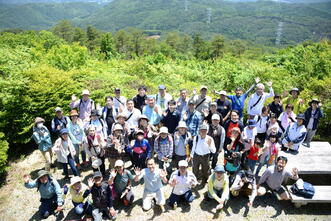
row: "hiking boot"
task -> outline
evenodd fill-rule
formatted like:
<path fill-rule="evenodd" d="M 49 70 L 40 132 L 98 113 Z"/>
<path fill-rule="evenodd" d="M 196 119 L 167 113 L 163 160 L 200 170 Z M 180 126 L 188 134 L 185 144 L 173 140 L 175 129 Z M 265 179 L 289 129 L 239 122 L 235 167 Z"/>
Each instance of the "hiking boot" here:
<path fill-rule="evenodd" d="M 50 213 L 47 211 L 42 215 L 44 219 L 47 219 L 49 217 Z"/>
<path fill-rule="evenodd" d="M 159 207 L 162 214 L 165 210 L 165 209 L 163 205 L 159 205 Z"/>
<path fill-rule="evenodd" d="M 134 195 L 132 195 L 129 200 L 129 203 L 132 204 L 134 200 Z"/>

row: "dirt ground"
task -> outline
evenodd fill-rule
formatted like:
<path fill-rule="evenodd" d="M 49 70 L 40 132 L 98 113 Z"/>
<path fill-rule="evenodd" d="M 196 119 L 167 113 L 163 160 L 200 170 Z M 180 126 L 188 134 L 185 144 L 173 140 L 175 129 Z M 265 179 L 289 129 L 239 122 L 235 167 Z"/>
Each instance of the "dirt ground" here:
<path fill-rule="evenodd" d="M 139 184 L 134 186 L 135 200 L 132 206 L 128 208 L 116 208 L 120 210 L 117 220 L 135 220 L 139 221 L 150 220 L 185 221 L 192 220 L 275 220 L 274 219 L 287 221 L 292 220 L 331 220 L 331 208 L 330 204 L 309 204 L 300 208 L 295 208 L 291 202 L 278 201 L 273 195 L 269 194 L 255 199 L 253 206 L 249 209 L 246 207 L 247 199 L 243 197 L 234 198 L 229 200 L 225 209 L 217 214 L 215 211 L 216 202 L 203 200 L 203 196 L 207 189 L 206 186 L 202 189 L 194 191 L 196 199 L 190 206 L 180 204 L 176 210 L 173 210 L 167 206 L 165 207 L 166 211 L 162 213 L 156 208 L 144 213 L 141 207 L 142 201 L 143 185 Z M 43 168 L 43 164 L 42 157 L 39 151 L 35 151 L 23 160 L 11 164 L 11 168 L 7 177 L 6 183 L 0 188 L 0 221 L 17 221 L 40 220 L 39 215 L 37 212 L 40 204 L 39 199 L 39 194 L 36 189 L 28 189 L 23 186 L 22 176 L 26 173 L 30 174 L 34 179 L 38 170 Z M 68 196 L 65 201 L 65 208 L 63 212 L 56 217 L 51 215 L 47 220 L 67 220 L 78 219 L 74 212 L 70 197 Z M 53 176 L 57 179 L 62 187 L 65 183 L 63 179 L 62 169 L 53 169 Z M 87 183 L 87 179 L 92 175 L 92 170 L 82 171 L 84 182 Z M 171 194 L 171 188 L 168 184 L 165 188 L 166 199 Z"/>

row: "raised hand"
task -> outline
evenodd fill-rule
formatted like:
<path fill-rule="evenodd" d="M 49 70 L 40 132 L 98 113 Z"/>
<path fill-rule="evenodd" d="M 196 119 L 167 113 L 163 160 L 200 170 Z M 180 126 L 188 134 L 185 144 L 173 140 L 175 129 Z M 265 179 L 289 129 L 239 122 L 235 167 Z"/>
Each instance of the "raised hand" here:
<path fill-rule="evenodd" d="M 268 81 L 270 82 L 267 82 L 267 86 L 270 87 L 272 87 L 272 81 Z"/>
<path fill-rule="evenodd" d="M 112 178 L 115 178 L 116 174 L 116 173 L 115 169 L 111 169 L 111 173 L 110 174 Z"/>
<path fill-rule="evenodd" d="M 26 184 L 27 183 L 30 181 L 30 176 L 26 174 L 24 175 L 23 176 L 23 180 Z"/>
<path fill-rule="evenodd" d="M 138 176 L 141 174 L 141 169 L 137 167 L 135 168 L 134 169 L 135 175 Z"/>
<path fill-rule="evenodd" d="M 196 95 L 197 92 L 196 89 L 193 89 L 192 94 L 195 95 Z"/>
<path fill-rule="evenodd" d="M 155 104 L 154 110 L 157 114 L 158 112 L 158 108 Z"/>
<path fill-rule="evenodd" d="M 88 181 L 88 187 L 91 189 L 93 187 L 94 183 L 94 179 L 93 178 L 89 178 Z"/>
<path fill-rule="evenodd" d="M 77 99 L 76 95 L 74 93 L 71 97 L 72 101 L 76 101 Z"/>
<path fill-rule="evenodd" d="M 258 84 L 260 81 L 260 79 L 261 78 L 257 77 L 255 79 L 256 84 Z"/>
<path fill-rule="evenodd" d="M 293 176 L 297 176 L 298 174 L 298 169 L 297 168 L 293 168 L 292 170 L 292 174 Z"/>
<path fill-rule="evenodd" d="M 168 175 L 167 174 L 166 170 L 162 169 L 160 173 L 160 177 L 163 178 L 164 178 Z"/>
<path fill-rule="evenodd" d="M 224 202 L 220 202 L 216 207 L 216 210 L 219 210 L 223 208 L 224 204 Z"/>

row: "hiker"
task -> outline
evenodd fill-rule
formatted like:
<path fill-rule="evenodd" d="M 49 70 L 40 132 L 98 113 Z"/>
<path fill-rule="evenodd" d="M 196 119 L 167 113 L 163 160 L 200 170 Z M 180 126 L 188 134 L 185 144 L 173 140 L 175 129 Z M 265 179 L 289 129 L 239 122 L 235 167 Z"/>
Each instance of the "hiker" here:
<path fill-rule="evenodd" d="M 170 175 L 172 170 L 172 166 L 171 162 L 173 155 L 173 139 L 171 135 L 169 134 L 168 129 L 167 127 L 161 127 L 160 130 L 159 134 L 156 138 L 154 142 L 154 150 L 157 155 L 157 162 L 160 168 L 165 169 L 168 173 Z"/>
<path fill-rule="evenodd" d="M 283 107 L 281 101 L 281 95 L 276 94 L 275 96 L 274 94 L 274 99 L 272 103 L 268 104 L 268 107 L 270 111 L 270 113 L 274 113 L 276 115 L 277 119 L 283 111 Z"/>
<path fill-rule="evenodd" d="M 227 99 L 227 95 L 226 91 L 221 91 L 216 93 L 220 95 L 220 98 L 216 100 L 217 106 L 217 110 L 220 114 L 221 113 L 223 119 L 225 122 L 228 118 L 229 119 L 232 108 L 231 102 Z"/>
<path fill-rule="evenodd" d="M 134 107 L 134 103 L 132 99 L 128 99 L 126 105 L 126 107 L 122 113 L 125 115 L 126 121 L 128 124 L 131 132 L 132 131 L 138 127 L 138 122 L 139 118 L 141 115 L 141 111 L 138 109 Z"/>
<path fill-rule="evenodd" d="M 207 96 L 208 88 L 205 86 L 201 86 L 200 89 L 200 95 L 196 95 L 196 91 L 194 88 L 193 92 L 193 96 L 189 99 L 192 100 L 195 106 L 196 111 L 203 115 L 203 112 L 206 108 L 208 111 L 209 107 L 209 106 L 212 100 L 211 97 Z"/>
<path fill-rule="evenodd" d="M 44 121 L 44 119 L 40 117 L 35 117 L 35 122 L 33 128 L 33 133 L 32 137 L 35 141 L 38 146 L 38 148 L 41 152 L 44 158 L 45 162 L 45 170 L 50 172 L 50 168 L 52 164 L 52 143 L 50 133 L 46 126 L 44 126 L 45 119 Z"/>
<path fill-rule="evenodd" d="M 92 125 L 95 126 L 96 133 L 102 137 L 102 139 L 107 139 L 107 125 L 102 118 L 99 117 L 99 114 L 97 110 L 92 110 L 91 113 L 91 118 L 87 125 L 84 127 L 87 128 Z"/>
<path fill-rule="evenodd" d="M 179 168 L 178 167 L 178 162 L 182 160 L 186 160 L 189 157 L 190 153 L 190 148 L 192 141 L 192 137 L 190 133 L 187 129 L 188 129 L 185 122 L 184 121 L 180 121 L 177 127 L 177 131 L 174 134 L 174 154 L 172 164 L 173 162 L 173 167 Z"/>
<path fill-rule="evenodd" d="M 213 199 L 217 201 L 218 205 L 216 206 L 216 210 L 221 210 L 219 209 L 225 208 L 224 207 L 226 203 L 229 198 L 229 180 L 228 176 L 225 172 L 224 166 L 222 165 L 218 165 L 214 168 L 214 172 L 209 176 L 208 181 L 208 191 L 206 195 L 205 193 L 205 200 L 209 201 L 209 200 Z"/>
<path fill-rule="evenodd" d="M 239 128 L 237 127 L 233 127 L 230 131 L 230 137 L 226 137 L 224 145 L 224 160 L 225 170 L 231 174 L 233 174 L 240 168 L 241 164 L 242 156 L 244 149 L 244 145 L 241 140 L 241 132 Z"/>
<path fill-rule="evenodd" d="M 41 204 L 39 208 L 39 214 L 40 212 L 42 218 L 45 219 L 55 211 L 56 212 L 60 212 L 64 209 L 63 208 L 64 201 L 62 197 L 62 191 L 59 184 L 56 179 L 51 176 L 48 171 L 43 170 L 39 170 L 38 173 L 37 177 L 35 180 L 31 181 L 29 175 L 25 175 L 23 176 L 24 186 L 27 188 L 37 188 L 37 191 L 39 191 L 41 199 L 40 200 Z"/>
<path fill-rule="evenodd" d="M 195 111 L 195 106 L 194 101 L 190 100 L 189 99 L 188 105 L 188 109 L 183 115 L 181 120 L 185 121 L 186 124 L 188 128 L 188 130 L 191 134 L 193 136 L 197 136 L 199 127 L 202 122 L 202 115 L 196 109 Z"/>
<path fill-rule="evenodd" d="M 127 135 L 123 135 L 123 127 L 119 124 L 115 124 L 112 135 L 111 135 L 107 138 L 106 157 L 108 158 L 109 164 L 109 169 L 113 169 L 115 165 L 115 162 L 119 159 L 123 159 L 125 155 L 125 150 L 129 144 L 129 141 Z"/>
<path fill-rule="evenodd" d="M 168 93 L 166 91 L 166 87 L 164 85 L 160 85 L 158 86 L 159 92 L 155 97 L 155 103 L 160 107 L 162 112 L 168 109 L 168 103 L 171 99 L 172 101 L 172 96 Z"/>
<path fill-rule="evenodd" d="M 297 122 L 291 123 L 287 128 L 285 132 L 284 137 L 282 141 L 284 148 L 290 149 L 293 151 L 298 151 L 299 148 L 301 143 L 303 143 L 304 140 L 306 136 L 307 132 L 304 122 L 305 120 L 305 115 L 303 114 L 298 114 L 296 118 Z"/>
<path fill-rule="evenodd" d="M 226 137 L 230 137 L 231 136 L 231 132 L 232 128 L 237 128 L 241 131 L 243 131 L 244 127 L 244 125 L 242 121 L 240 121 L 240 116 L 238 111 L 236 110 L 232 110 L 230 115 L 230 119 L 224 123 L 224 128 L 226 133 Z"/>
<path fill-rule="evenodd" d="M 274 96 L 274 92 L 272 87 L 272 83 L 270 80 L 267 84 L 267 85 L 269 88 L 269 93 L 264 92 L 265 87 L 262 83 L 258 83 L 256 86 L 256 92 L 250 96 L 249 103 L 248 101 L 247 113 L 249 116 L 249 118 L 253 118 L 256 114 L 257 115 L 261 114 L 262 109 L 264 105 L 265 101 L 268 97 L 272 97 Z"/>
<path fill-rule="evenodd" d="M 235 90 L 235 95 L 227 95 L 227 98 L 231 100 L 232 107 L 231 108 L 232 110 L 236 110 L 238 111 L 240 120 L 243 121 L 243 114 L 245 103 L 245 101 L 251 90 L 252 91 L 256 85 L 257 84 L 258 84 L 260 80 L 258 77 L 254 79 L 256 84 L 254 84 L 244 93 L 243 94 L 243 90 L 241 87 L 237 87 Z"/>
<path fill-rule="evenodd" d="M 111 133 L 112 124 L 113 125 L 115 123 L 117 114 L 118 116 L 119 110 L 115 108 L 113 101 L 113 97 L 109 96 L 108 96 L 105 98 L 106 104 L 102 109 L 101 112 L 101 118 L 102 118 L 105 123 L 106 121 L 107 127 L 107 135 L 110 135 Z"/>
<path fill-rule="evenodd" d="M 145 86 L 140 86 L 138 89 L 138 93 L 133 99 L 135 109 L 136 108 L 142 112 L 143 108 L 146 104 L 147 96 L 146 94 L 147 90 Z"/>
<path fill-rule="evenodd" d="M 293 111 L 293 105 L 291 104 L 287 104 L 285 108 L 285 111 L 281 113 L 279 117 L 278 116 L 278 121 L 281 123 L 279 124 L 283 134 L 285 132 L 287 128 L 291 123 L 296 121 L 296 115 Z"/>
<path fill-rule="evenodd" d="M 82 98 L 78 100 L 77 99 L 77 98 L 73 93 L 72 97 L 72 101 L 70 105 L 71 109 L 78 109 L 79 113 L 79 118 L 83 120 L 84 123 L 89 122 L 91 113 L 92 110 L 96 108 L 93 100 L 89 98 L 90 94 L 91 93 L 87 90 L 83 90 L 81 96 L 82 94 Z"/>
<path fill-rule="evenodd" d="M 208 131 L 208 127 L 206 124 L 202 124 L 199 128 L 199 135 L 196 136 L 193 140 L 193 144 L 192 149 L 189 160 L 193 158 L 193 167 L 192 169 L 194 174 L 199 178 L 200 173 L 201 175 L 201 180 L 200 184 L 203 185 L 207 183 L 210 167 L 209 162 L 210 158 L 210 154 L 214 154 L 216 151 L 215 144 L 213 138 L 208 135 L 207 136 Z M 201 167 L 201 174 L 200 171 L 200 165 Z"/>
<path fill-rule="evenodd" d="M 78 170 L 75 164 L 75 160 L 76 153 L 75 148 L 70 138 L 69 137 L 69 132 L 67 128 L 65 128 L 60 130 L 60 136 L 55 142 L 53 148 L 52 148 L 54 153 L 55 152 L 57 156 L 57 161 L 62 165 L 65 176 L 65 180 L 69 178 L 68 165 L 68 163 L 75 177 L 80 175 Z"/>
<path fill-rule="evenodd" d="M 254 119 L 256 122 L 256 127 L 257 133 L 256 137 L 260 139 L 263 144 L 265 140 L 266 139 L 268 126 L 269 116 L 269 111 L 268 106 L 264 106 L 262 109 L 262 110 L 261 114 L 255 116 Z"/>
<path fill-rule="evenodd" d="M 278 195 L 280 200 L 289 200 L 291 199 L 289 194 L 284 186 L 282 186 L 284 179 L 288 178 L 288 177 L 295 180 L 299 179 L 298 172 L 297 168 L 293 168 L 290 172 L 286 167 L 287 162 L 287 158 L 283 156 L 279 156 L 277 159 L 277 164 L 270 167 L 264 172 L 259 181 L 257 186 L 258 196 L 262 196 L 265 195 L 268 190 L 269 190 Z"/>
<path fill-rule="evenodd" d="M 154 159 L 149 158 L 147 161 L 147 168 L 142 169 L 138 168 L 135 168 L 135 179 L 134 177 L 135 182 L 137 182 L 142 178 L 144 179 L 144 183 L 145 183 L 144 187 L 143 200 L 143 210 L 146 211 L 150 210 L 153 206 L 153 199 L 155 199 L 155 203 L 160 207 L 162 213 L 164 211 L 165 199 L 162 182 L 165 183 L 168 181 L 166 177 L 167 175 L 166 171 L 156 167 L 156 165 Z"/>
<path fill-rule="evenodd" d="M 132 158 L 132 163 L 134 167 L 142 168 L 146 168 L 146 159 L 150 158 L 152 156 L 151 153 L 152 152 L 151 147 L 148 140 L 144 138 L 144 131 L 140 130 L 138 130 L 135 134 L 135 140 L 132 141 L 133 144 L 132 145 L 128 147 L 127 152 L 129 152 L 131 154 Z"/>
<path fill-rule="evenodd" d="M 89 178 L 88 181 L 88 185 L 90 189 L 92 197 L 93 203 L 93 208 L 92 215 L 94 220 L 97 221 L 102 221 L 104 217 L 114 219 L 116 218 L 117 212 L 114 208 L 113 205 L 112 192 L 110 187 L 108 183 L 104 181 L 103 180 L 103 174 L 99 171 L 95 171 L 93 175 L 93 178 Z"/>
<path fill-rule="evenodd" d="M 113 98 L 113 102 L 115 109 L 119 110 L 119 112 L 121 112 L 125 109 L 126 105 L 126 103 L 127 99 L 123 96 L 121 96 L 121 89 L 119 88 L 115 88 L 114 91 L 115 96 Z"/>
<path fill-rule="evenodd" d="M 110 175 L 108 183 L 113 186 L 115 195 L 113 198 L 118 200 L 124 204 L 126 206 L 127 206 L 132 203 L 134 199 L 134 195 L 132 189 L 132 182 L 134 178 L 130 171 L 124 168 L 124 162 L 121 160 L 117 160 L 115 163 L 114 169 L 112 169 Z"/>
<path fill-rule="evenodd" d="M 251 146 L 248 152 L 247 159 L 247 165 L 250 170 L 254 173 L 255 167 L 258 162 L 260 154 L 261 154 L 262 142 L 259 138 L 256 138 L 253 146 Z"/>
<path fill-rule="evenodd" d="M 211 167 L 213 168 L 217 165 L 219 154 L 222 153 L 224 145 L 225 137 L 225 131 L 223 127 L 220 124 L 221 119 L 219 115 L 217 114 L 213 114 L 211 119 L 212 121 L 213 122 L 209 125 L 208 134 L 209 136 L 213 138 L 215 144 L 216 152 L 212 154 L 211 153 L 211 158 L 212 162 Z"/>
<path fill-rule="evenodd" d="M 141 115 L 139 118 L 138 123 L 138 127 L 135 132 L 139 131 L 137 130 L 142 130 L 144 135 L 144 138 L 147 139 L 150 145 L 152 153 L 154 151 L 153 148 L 155 138 L 158 134 L 157 129 L 156 127 L 150 124 L 149 125 L 149 120 L 146 115 Z"/>
<path fill-rule="evenodd" d="M 257 189 L 256 180 L 253 173 L 250 169 L 246 170 L 241 170 L 236 173 L 234 181 L 230 188 L 231 195 L 235 197 L 242 193 L 245 196 L 249 198 L 249 203 L 248 201 L 247 206 L 252 206 L 254 200 L 257 195 Z"/>
<path fill-rule="evenodd" d="M 86 155 L 85 151 L 83 149 L 82 145 L 85 134 L 84 131 L 82 124 L 81 120 L 78 117 L 78 112 L 75 110 L 71 110 L 70 114 L 70 118 L 71 120 L 68 125 L 68 127 L 69 135 L 73 145 L 74 145 L 76 153 L 75 160 L 77 168 L 80 169 L 81 165 L 80 164 L 79 155 L 81 152 L 81 155 L 84 167 L 85 166 L 87 166 Z"/>
<path fill-rule="evenodd" d="M 94 125 L 90 125 L 87 130 L 87 135 L 84 139 L 83 144 L 83 146 L 87 155 L 91 158 L 93 171 L 101 171 L 102 175 L 105 175 L 105 163 L 104 165 L 105 157 L 105 149 L 106 144 L 103 139 L 100 135 L 96 133 L 96 129 Z"/>
<path fill-rule="evenodd" d="M 302 112 L 303 111 L 303 107 L 304 103 L 303 99 L 299 98 L 300 92 L 298 88 L 292 88 L 289 92 L 290 96 L 285 97 L 282 101 L 282 104 L 285 105 L 292 104 L 293 106 L 293 112 L 296 114 L 298 114 Z"/>
<path fill-rule="evenodd" d="M 266 132 L 267 138 L 273 133 L 279 135 L 281 134 L 281 130 L 279 124 L 277 120 L 277 118 L 276 114 L 272 113 L 271 112 L 268 123 L 267 124 L 267 130 Z"/>
<path fill-rule="evenodd" d="M 129 123 L 126 122 L 126 118 L 127 119 L 125 114 L 123 113 L 119 113 L 116 118 L 116 123 L 113 124 L 111 129 L 111 133 L 114 133 L 114 129 L 116 125 L 120 125 L 122 128 L 122 135 L 128 137 L 130 135 L 131 131 L 129 124 Z"/>
<path fill-rule="evenodd" d="M 171 194 L 169 198 L 169 202 L 168 205 L 174 209 L 178 208 L 177 207 L 177 204 L 182 201 L 184 202 L 191 203 L 195 198 L 195 197 L 192 192 L 191 188 L 195 187 L 198 183 L 196 178 L 194 174 L 186 168 L 188 168 L 188 162 L 185 160 L 181 160 L 178 164 L 178 170 L 174 171 L 171 175 L 168 183 L 169 183 L 171 187 L 173 187 Z"/>
<path fill-rule="evenodd" d="M 256 176 L 258 176 L 261 169 L 265 164 L 267 167 L 271 166 L 275 164 L 275 160 L 277 159 L 280 148 L 281 145 L 278 142 L 278 138 L 277 134 L 274 133 L 270 135 L 269 138 L 264 144 L 262 149 L 260 149 L 260 153 L 261 153 L 259 160 L 259 164 L 256 171 Z"/>
<path fill-rule="evenodd" d="M 305 125 L 307 129 L 307 135 L 303 143 L 306 147 L 310 147 L 310 143 L 312 140 L 317 130 L 318 124 L 321 117 L 322 119 L 323 115 L 324 115 L 320 105 L 321 104 L 319 100 L 315 98 L 314 98 L 309 104 L 310 107 L 306 110 L 304 114 L 305 116 Z"/>
<path fill-rule="evenodd" d="M 88 198 L 89 194 L 90 194 L 90 190 L 87 185 L 84 184 L 79 176 L 75 176 L 70 179 L 70 182 L 69 189 L 67 185 L 63 186 L 64 191 L 63 191 L 66 196 L 69 190 L 69 192 L 71 196 L 72 202 L 74 206 L 74 210 L 76 214 L 76 215 L 81 216 L 86 215 L 84 214 L 91 215 L 92 215 L 92 206 L 87 198 Z"/>
<path fill-rule="evenodd" d="M 148 117 L 150 124 L 154 125 L 158 125 L 159 124 L 161 119 L 162 111 L 161 107 L 157 104 L 155 102 L 155 97 L 150 95 L 147 100 L 147 106 L 146 104 L 143 108 L 142 114 Z"/>
<path fill-rule="evenodd" d="M 212 117 L 214 114 L 219 115 L 220 120 L 219 124 L 222 125 L 223 125 L 224 120 L 223 119 L 222 114 L 217 111 L 217 103 L 215 102 L 211 102 L 210 105 L 209 111 L 208 109 L 204 110 L 204 122 L 210 124 L 208 125 L 212 124 Z"/>
<path fill-rule="evenodd" d="M 181 114 L 180 112 L 176 110 L 176 101 L 174 100 L 172 100 L 168 102 L 168 109 L 166 109 L 163 113 L 161 117 L 161 121 L 162 125 L 168 128 L 169 132 L 169 133 L 173 135 L 176 129 L 181 118 Z"/>
<path fill-rule="evenodd" d="M 55 110 L 55 115 L 56 115 L 52 120 L 51 125 L 52 133 L 53 133 L 55 138 L 57 139 L 59 137 L 60 131 L 61 129 L 66 128 L 67 128 L 67 125 L 70 121 L 68 117 L 67 116 L 63 116 L 63 112 L 61 108 L 60 107 L 56 107 Z"/>
<path fill-rule="evenodd" d="M 182 116 L 184 112 L 188 109 L 188 104 L 189 98 L 187 96 L 187 90 L 185 89 L 181 89 L 180 92 L 180 97 L 176 100 L 177 104 L 177 110 L 181 113 L 181 117 Z"/>
<path fill-rule="evenodd" d="M 256 122 L 254 119 L 249 119 L 248 122 L 247 126 L 246 126 L 241 134 L 241 137 L 244 143 L 245 147 L 244 151 L 245 150 L 246 151 L 250 150 L 251 147 L 254 146 L 255 139 L 257 135 Z"/>

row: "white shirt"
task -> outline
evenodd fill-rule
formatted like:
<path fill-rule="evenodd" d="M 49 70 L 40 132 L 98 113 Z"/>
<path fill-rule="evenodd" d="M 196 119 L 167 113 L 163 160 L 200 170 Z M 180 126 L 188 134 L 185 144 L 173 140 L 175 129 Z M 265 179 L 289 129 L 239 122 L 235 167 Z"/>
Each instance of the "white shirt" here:
<path fill-rule="evenodd" d="M 194 154 L 201 155 L 205 155 L 211 153 L 215 153 L 216 151 L 215 143 L 214 142 L 213 138 L 208 135 L 206 135 L 206 137 L 202 139 L 200 135 L 198 135 L 198 141 L 196 144 L 196 138 L 197 140 L 196 136 L 193 141 L 193 145 L 191 153 L 191 157 L 195 156 L 194 155 Z M 209 146 L 207 142 L 207 140 L 211 140 L 211 145 Z"/>
<path fill-rule="evenodd" d="M 164 98 L 163 96 L 162 98 L 159 92 L 155 97 L 156 101 L 156 104 L 160 106 L 162 110 L 163 111 L 167 109 L 168 107 L 168 103 L 171 99 L 172 101 L 172 96 L 170 94 L 166 93 L 165 94 Z"/>
<path fill-rule="evenodd" d="M 125 121 L 129 124 L 130 128 L 134 128 L 138 127 L 138 120 L 141 114 L 141 111 L 136 108 L 133 108 L 133 110 L 131 112 L 127 109 L 124 110 L 123 113 L 127 118 L 130 117 L 130 118 Z"/>
<path fill-rule="evenodd" d="M 172 183 L 175 178 L 177 182 L 177 183 L 174 188 L 173 191 L 174 194 L 178 195 L 182 195 L 186 193 L 186 192 L 190 190 L 192 185 L 196 185 L 197 184 L 197 180 L 195 176 L 192 171 L 188 171 L 187 169 L 187 173 L 188 174 L 179 176 L 179 170 L 175 170 L 171 175 L 170 180 L 169 178 L 169 183 Z"/>
<path fill-rule="evenodd" d="M 127 99 L 123 96 L 118 97 L 120 98 L 114 97 L 113 98 L 113 103 L 115 108 L 119 109 L 120 107 L 121 106 L 125 108 L 126 107 L 126 103 Z"/>
<path fill-rule="evenodd" d="M 257 115 L 261 114 L 262 109 L 266 100 L 268 97 L 272 97 L 274 96 L 274 92 L 271 86 L 269 89 L 270 93 L 263 92 L 261 99 L 260 100 L 260 96 L 256 93 L 252 94 L 250 97 L 247 108 L 247 113 L 250 115 Z M 258 99 L 260 101 L 257 103 Z M 252 106 L 255 105 L 254 107 Z"/>
<path fill-rule="evenodd" d="M 246 126 L 243 131 L 242 136 L 243 139 L 246 140 L 254 140 L 256 135 L 257 135 L 257 130 L 255 126 L 253 129 L 251 129 L 247 126 Z"/>
<path fill-rule="evenodd" d="M 254 120 L 256 121 L 256 125 L 257 133 L 265 133 L 267 131 L 268 117 L 269 116 L 265 116 L 259 115 L 261 116 L 255 116 Z"/>

